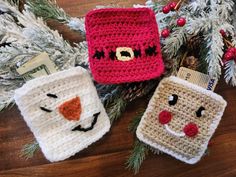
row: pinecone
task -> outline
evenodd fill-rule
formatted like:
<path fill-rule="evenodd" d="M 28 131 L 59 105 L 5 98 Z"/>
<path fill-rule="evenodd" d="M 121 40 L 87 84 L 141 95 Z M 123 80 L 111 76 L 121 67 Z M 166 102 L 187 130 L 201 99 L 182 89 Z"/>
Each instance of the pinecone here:
<path fill-rule="evenodd" d="M 158 82 L 155 80 L 149 80 L 151 81 L 147 81 L 136 83 L 125 84 L 123 87 L 123 90 L 122 95 L 125 100 L 129 102 L 130 102 L 139 97 L 141 97 L 147 94 L 154 88 L 155 88 Z"/>
<path fill-rule="evenodd" d="M 198 66 L 199 66 L 199 62 L 198 58 L 196 58 L 193 56 L 189 56 L 185 58 L 182 64 L 182 66 L 193 70 L 197 70 Z"/>
<path fill-rule="evenodd" d="M 196 35 L 189 39 L 186 46 L 188 51 L 194 52 L 198 52 L 199 51 L 199 47 L 204 39 L 203 35 Z"/>

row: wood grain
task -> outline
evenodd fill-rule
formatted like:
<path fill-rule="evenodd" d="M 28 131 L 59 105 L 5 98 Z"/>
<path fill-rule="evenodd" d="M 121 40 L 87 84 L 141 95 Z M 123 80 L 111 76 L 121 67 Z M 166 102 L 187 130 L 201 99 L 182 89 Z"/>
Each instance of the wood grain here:
<path fill-rule="evenodd" d="M 133 173 L 126 169 L 124 164 L 133 146 L 133 135 L 129 133 L 127 129 L 128 125 L 140 107 L 145 107 L 147 103 L 144 98 L 136 101 L 128 106 L 127 110 L 117 122 L 113 126 L 111 131 L 101 140 L 90 146 L 90 147 L 69 159 L 58 163 L 49 163 L 43 156 L 41 151 L 37 152 L 33 158 L 26 160 L 22 157 L 20 157 L 20 153 L 22 146 L 34 140 L 34 137 L 20 115 L 19 110 L 15 107 L 0 114 L 0 177 L 18 177 L 29 176 L 50 177 L 59 176 L 74 177 L 78 176 L 95 177 L 108 177 L 118 176 L 122 177 L 133 176 Z M 190 177 L 236 177 L 236 89 L 226 85 L 222 79 L 217 87 L 216 92 L 222 95 L 228 102 L 227 108 L 220 124 L 212 140 L 212 145 L 210 148 L 210 155 L 206 156 L 197 165 L 188 165 L 176 160 L 168 155 L 163 154 L 158 156 L 150 154 L 145 161 L 137 177 Z M 134 4 L 143 3 L 143 0 L 114 0 L 110 1 L 80 0 L 66 0 L 68 1 L 58 0 L 58 4 L 68 13 L 73 16 L 83 16 L 97 5 L 117 4 L 128 7 Z M 84 40 L 78 33 L 70 31 L 66 26 L 50 21 L 49 24 L 53 29 L 59 30 L 63 37 L 72 43 Z"/>

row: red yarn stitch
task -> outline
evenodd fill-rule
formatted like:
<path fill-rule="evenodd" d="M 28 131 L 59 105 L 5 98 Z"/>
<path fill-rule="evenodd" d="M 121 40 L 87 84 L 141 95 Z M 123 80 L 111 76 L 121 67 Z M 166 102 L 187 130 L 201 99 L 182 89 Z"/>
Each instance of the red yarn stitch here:
<path fill-rule="evenodd" d="M 168 111 L 164 110 L 165 111 L 161 111 L 159 114 L 159 122 L 162 124 L 166 124 L 170 122 L 172 118 L 172 114 Z"/>
<path fill-rule="evenodd" d="M 198 133 L 198 128 L 196 124 L 194 123 L 190 123 L 186 125 L 183 130 L 186 136 L 191 137 L 193 137 L 197 135 Z"/>
<path fill-rule="evenodd" d="M 86 37 L 88 44 L 90 68 L 94 78 L 97 82 L 105 84 L 114 84 L 148 80 L 160 76 L 164 71 L 164 66 L 163 64 L 160 46 L 159 35 L 156 20 L 153 11 L 147 8 L 109 8 L 107 9 L 99 9 L 89 12 L 86 16 Z M 132 60 L 126 61 L 121 61 L 117 59 L 114 53 L 118 47 L 126 47 L 130 48 L 134 51 L 141 51 L 141 56 L 136 54 Z M 104 51 L 104 57 L 96 58 L 96 51 Z M 146 54 L 155 46 L 155 52 Z"/>

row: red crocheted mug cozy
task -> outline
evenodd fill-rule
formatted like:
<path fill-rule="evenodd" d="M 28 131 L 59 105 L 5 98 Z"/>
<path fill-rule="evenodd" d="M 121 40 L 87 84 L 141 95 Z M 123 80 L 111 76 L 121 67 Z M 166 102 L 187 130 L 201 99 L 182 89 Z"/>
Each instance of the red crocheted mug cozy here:
<path fill-rule="evenodd" d="M 90 69 L 95 80 L 100 83 L 107 84 L 116 84 L 148 80 L 160 76 L 164 71 L 164 66 L 161 53 L 158 29 L 154 13 L 153 11 L 147 8 L 110 8 L 106 9 L 93 10 L 86 15 L 86 37 L 88 44 Z"/>

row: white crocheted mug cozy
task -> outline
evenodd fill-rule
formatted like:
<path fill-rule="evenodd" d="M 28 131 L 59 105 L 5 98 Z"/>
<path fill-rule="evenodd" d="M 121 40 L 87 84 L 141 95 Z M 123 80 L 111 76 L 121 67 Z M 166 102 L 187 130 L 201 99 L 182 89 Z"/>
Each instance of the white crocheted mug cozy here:
<path fill-rule="evenodd" d="M 101 102 L 88 72 L 84 69 L 80 67 L 76 67 L 68 70 L 58 72 L 50 75 L 37 78 L 29 81 L 20 88 L 15 91 L 15 95 L 14 97 L 24 119 L 36 138 L 46 158 L 51 162 L 63 160 L 86 148 L 88 146 L 102 137 L 110 128 L 110 121 Z"/>
<path fill-rule="evenodd" d="M 150 101 L 138 127 L 136 133 L 139 140 L 176 158 L 187 163 L 192 164 L 198 162 L 206 150 L 210 139 L 215 131 L 221 119 L 227 103 L 223 98 L 215 93 L 176 77 L 172 76 L 162 80 L 156 90 Z"/>

